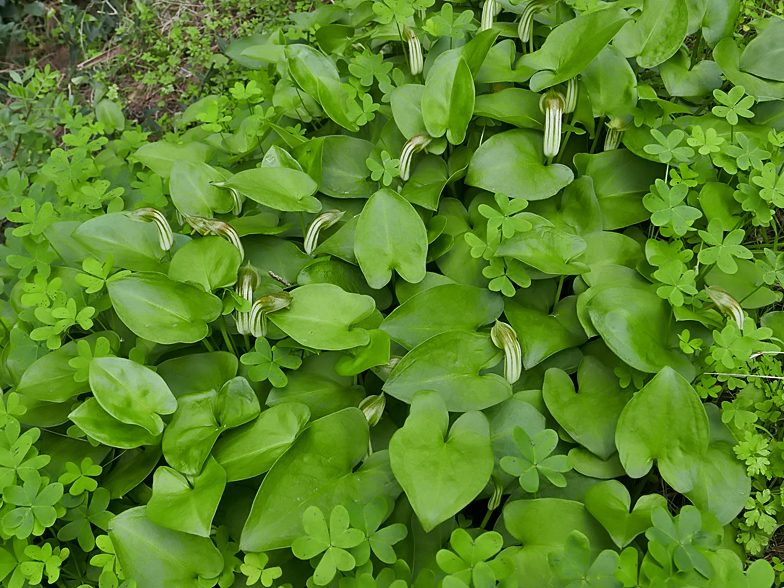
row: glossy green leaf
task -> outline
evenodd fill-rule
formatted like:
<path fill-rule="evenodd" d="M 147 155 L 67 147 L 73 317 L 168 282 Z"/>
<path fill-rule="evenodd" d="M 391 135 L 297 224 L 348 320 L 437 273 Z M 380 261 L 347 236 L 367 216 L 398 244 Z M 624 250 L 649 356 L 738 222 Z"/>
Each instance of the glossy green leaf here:
<path fill-rule="evenodd" d="M 323 193 L 334 198 L 369 198 L 378 188 L 378 183 L 370 180 L 370 172 L 367 167 L 366 162 L 375 148 L 374 143 L 355 137 L 341 135 L 324 137 L 321 166 L 322 178 L 319 189 Z"/>
<path fill-rule="evenodd" d="M 112 519 L 109 528 L 109 536 L 125 575 L 147 588 L 167 588 L 173 586 L 184 588 L 201 588 L 205 580 L 217 578 L 223 570 L 224 562 L 221 553 L 209 538 L 195 536 L 156 525 L 148 519 L 145 507 L 136 507 L 125 511 Z"/>
<path fill-rule="evenodd" d="M 624 10 L 617 6 L 610 4 L 587 12 L 558 26 L 547 36 L 543 45 L 535 52 L 524 56 L 521 61 L 522 66 L 538 70 L 531 79 L 530 88 L 536 93 L 577 76 L 612 39 L 630 18 Z"/>
<path fill-rule="evenodd" d="M 171 170 L 170 183 L 170 190 L 173 203 L 181 213 L 193 216 L 213 217 L 215 213 L 227 213 L 233 208 L 233 200 L 228 191 L 219 188 L 214 184 L 222 182 L 225 178 L 224 174 L 205 163 L 195 163 L 187 161 L 175 161 Z"/>
<path fill-rule="evenodd" d="M 637 103 L 637 79 L 631 66 L 617 47 L 613 45 L 608 45 L 586 66 L 580 77 L 590 94 L 590 103 L 594 117 L 607 116 L 616 116 L 621 117 L 628 113 Z"/>
<path fill-rule="evenodd" d="M 112 213 L 93 218 L 79 225 L 72 234 L 74 240 L 99 259 L 105 259 L 107 255 L 112 255 L 115 268 L 122 268 L 138 271 L 160 271 L 162 259 L 165 253 L 160 247 L 158 233 L 154 223 L 146 223 L 132 220 L 121 213 Z"/>
<path fill-rule="evenodd" d="M 625 362 L 638 370 L 648 373 L 656 373 L 666 366 L 671 366 L 689 379 L 694 377 L 695 369 L 691 362 L 678 346 L 677 337 L 673 331 L 673 318 L 670 305 L 653 292 L 634 288 L 620 286 L 606 288 L 595 294 L 587 303 L 587 308 L 592 324 L 613 352 Z"/>
<path fill-rule="evenodd" d="M 211 454 L 225 470 L 229 482 L 256 477 L 268 471 L 279 457 L 288 450 L 309 420 L 310 414 L 306 406 L 298 403 L 290 402 L 266 409 L 254 420 L 242 426 L 224 433 L 215 444 Z"/>
<path fill-rule="evenodd" d="M 476 97 L 474 108 L 474 116 L 486 117 L 508 123 L 518 127 L 540 130 L 544 128 L 544 117 L 539 107 L 540 94 L 521 88 L 505 88 L 499 91 L 488 94 L 481 94 Z"/>
<path fill-rule="evenodd" d="M 482 409 L 495 405 L 511 396 L 511 386 L 503 377 L 492 373 L 480 375 L 481 371 L 497 364 L 501 359 L 501 351 L 493 345 L 488 334 L 459 331 L 449 331 L 429 338 L 406 354 L 393 370 L 383 387 L 388 394 L 410 404 L 415 393 L 422 390 L 434 390 L 442 396 L 449 410 L 453 412 L 463 412 Z"/>
<path fill-rule="evenodd" d="M 766 28 L 748 43 L 740 57 L 739 70 L 769 80 L 780 82 L 784 82 L 784 73 L 780 66 L 784 56 L 784 19 L 772 19 Z"/>
<path fill-rule="evenodd" d="M 226 473 L 214 458 L 208 458 L 202 471 L 194 476 L 186 476 L 175 470 L 164 466 L 159 467 L 156 471 L 153 480 L 152 495 L 146 507 L 149 520 L 155 524 L 181 532 L 208 538 L 210 536 L 211 524 L 226 485 Z"/>
<path fill-rule="evenodd" d="M 689 22 L 688 8 L 685 0 L 644 0 L 642 13 L 636 21 L 625 26 L 617 36 L 614 43 L 627 58 L 635 57 L 640 67 L 649 69 L 663 63 L 677 52 L 687 34 Z"/>
<path fill-rule="evenodd" d="M 383 451 L 375 452 L 355 473 L 354 469 L 367 453 L 368 431 L 367 421 L 361 411 L 355 408 L 349 408 L 315 421 L 309 425 L 266 475 L 259 489 L 242 532 L 240 547 L 245 551 L 263 551 L 291 546 L 293 540 L 303 535 L 302 516 L 307 507 L 316 506 L 324 512 L 331 512 L 333 507 L 350 499 L 362 506 L 380 494 L 391 502 L 401 492 L 390 469 L 387 452 Z"/>
<path fill-rule="evenodd" d="M 733 33 L 740 13 L 740 0 L 687 0 L 689 15 L 689 35 L 700 28 L 704 39 L 710 47 L 714 47 L 720 41 Z"/>
<path fill-rule="evenodd" d="M 175 162 L 205 163 L 215 154 L 215 149 L 197 141 L 176 144 L 163 141 L 159 141 L 142 145 L 135 153 L 134 157 L 163 178 L 169 178 Z"/>
<path fill-rule="evenodd" d="M 317 349 L 330 350 L 342 350 L 368 344 L 369 338 L 366 329 L 351 326 L 367 318 L 375 308 L 372 297 L 347 292 L 331 284 L 311 284 L 291 290 L 292 299 L 288 309 L 269 314 L 269 320 L 297 342 Z"/>
<path fill-rule="evenodd" d="M 450 428 L 446 402 L 437 392 L 427 391 L 418 393 L 412 398 L 410 414 L 403 427 L 394 434 L 390 442 L 390 460 L 395 476 L 400 483 L 425 531 L 429 531 L 461 510 L 479 494 L 490 478 L 494 463 L 487 418 L 480 412 L 472 411 L 461 415 Z"/>
<path fill-rule="evenodd" d="M 474 154 L 465 179 L 466 183 L 495 193 L 500 192 L 514 198 L 524 198 L 528 200 L 539 200 L 551 197 L 571 182 L 574 177 L 572 171 L 567 167 L 560 164 L 544 165 L 543 145 L 543 134 L 537 131 L 526 129 L 518 129 L 504 132 L 492 136 L 481 145 Z M 516 165 L 509 167 L 508 161 L 514 161 Z"/>
<path fill-rule="evenodd" d="M 77 381 L 73 377 L 78 371 L 68 363 L 78 356 L 77 341 L 72 341 L 34 361 L 24 372 L 16 388 L 18 393 L 30 398 L 50 402 L 64 402 L 82 393 L 90 391 L 89 384 L 86 379 Z M 111 351 L 116 354 L 119 349 L 120 343 L 119 335 L 111 331 L 102 332 L 88 335 L 81 340 L 87 343 L 94 349 L 98 337 L 104 337 L 109 342 Z"/>
<path fill-rule="evenodd" d="M 570 232 L 555 227 L 546 219 L 537 215 L 522 213 L 523 217 L 533 225 L 530 230 L 515 235 L 504 242 L 496 249 L 496 255 L 516 259 L 546 274 L 561 275 L 573 275 L 589 272 L 588 266 L 580 262 L 580 256 L 587 250 L 587 245 L 584 239 Z"/>
<path fill-rule="evenodd" d="M 318 213 L 321 209 L 321 203 L 314 195 L 318 189 L 318 184 L 307 174 L 301 171 L 284 167 L 262 167 L 241 171 L 219 185 L 235 190 L 244 196 L 263 205 L 279 211 L 302 211 L 312 213 Z"/>
<path fill-rule="evenodd" d="M 237 375 L 239 361 L 236 356 L 228 352 L 221 351 L 206 353 L 195 353 L 167 360 L 157 366 L 157 372 L 166 382 L 176 398 L 188 393 L 220 389 L 225 383 Z"/>
<path fill-rule="evenodd" d="M 652 494 L 639 497 L 630 513 L 631 503 L 631 498 L 625 486 L 616 480 L 609 480 L 593 486 L 586 491 L 585 502 L 586 509 L 602 524 L 618 547 L 622 549 L 636 537 L 652 526 L 651 515 L 652 510 L 658 506 L 666 508 L 667 504 L 664 496 L 657 494 Z"/>
<path fill-rule="evenodd" d="M 445 284 L 430 288 L 408 299 L 385 318 L 381 328 L 385 331 L 396 341 L 408 349 L 412 349 L 431 337 L 449 331 L 460 331 L 475 332 L 479 327 L 489 324 L 498 318 L 503 311 L 503 300 L 499 294 L 467 285 Z"/>
<path fill-rule="evenodd" d="M 425 126 L 429 135 L 436 138 L 446 135 L 449 142 L 455 145 L 461 144 L 464 140 L 474 109 L 475 91 L 473 77 L 465 59 L 461 57 L 450 61 L 429 72 L 422 97 L 422 115 Z"/>
<path fill-rule="evenodd" d="M 216 441 L 222 432 L 242 425 L 256 418 L 260 411 L 259 401 L 246 379 L 241 376 L 227 382 L 218 390 L 211 390 L 183 395 L 177 399 L 178 406 L 163 436 L 163 453 L 168 463 L 177 470 L 185 474 L 195 475 L 200 472 Z"/>
<path fill-rule="evenodd" d="M 405 84 L 394 89 L 390 96 L 390 103 L 395 123 L 400 131 L 407 140 L 412 138 L 416 134 L 427 131 L 423 117 L 422 110 L 422 99 L 425 89 L 425 85 L 413 84 Z"/>
<path fill-rule="evenodd" d="M 155 436 L 163 432 L 164 425 L 160 415 L 172 414 L 177 408 L 177 401 L 162 378 L 152 370 L 127 359 L 112 357 L 94 358 L 90 364 L 89 379 L 90 387 L 96 399 L 106 411 L 121 422 L 142 427 Z"/>
<path fill-rule="evenodd" d="M 688 492 L 695 486 L 690 472 L 706 454 L 709 441 L 708 417 L 696 392 L 683 377 L 670 367 L 665 367 L 627 404 L 620 417 L 616 433 L 616 443 L 621 461 L 628 475 L 637 479 L 648 473 L 655 461 L 664 480 L 678 492 Z"/>
<path fill-rule="evenodd" d="M 398 194 L 388 189 L 382 189 L 374 194 L 367 202 L 358 220 L 355 236 L 354 250 L 358 263 L 370 286 L 377 289 L 387 284 L 391 278 L 394 269 L 405 281 L 416 283 L 424 279 L 427 250 L 427 232 L 423 222 L 411 204 Z"/>
<path fill-rule="evenodd" d="M 631 397 L 631 392 L 621 388 L 614 373 L 593 357 L 585 357 L 578 372 L 578 393 L 575 393 L 574 383 L 565 371 L 552 369 L 546 371 L 543 391 L 543 395 L 549 411 L 560 425 L 569 433 L 570 437 L 596 455 L 606 460 L 616 452 L 615 441 L 615 432 L 618 419 L 624 407 Z"/>
<path fill-rule="evenodd" d="M 317 419 L 346 408 L 357 406 L 366 394 L 362 387 L 348 385 L 337 378 L 304 370 L 299 370 L 289 374 L 287 382 L 285 386 L 273 388 L 267 398 L 267 405 L 276 406 L 286 403 L 292 402 L 306 405 L 310 411 L 312 419 Z"/>
<path fill-rule="evenodd" d="M 89 398 L 69 414 L 70 420 L 89 436 L 105 445 L 122 449 L 131 449 L 145 445 L 157 445 L 160 441 L 160 435 L 153 436 L 145 429 L 139 426 L 124 423 L 116 419 L 103 409 L 95 398 Z"/>
<path fill-rule="evenodd" d="M 237 273 L 242 260 L 239 250 L 230 242 L 218 236 L 209 236 L 192 240 L 177 251 L 173 257 L 169 267 L 168 275 L 170 279 L 182 282 L 191 282 L 199 285 L 208 291 L 229 287 L 237 281 Z"/>
<path fill-rule="evenodd" d="M 109 293 L 115 312 L 127 327 L 137 335 L 148 340 L 164 344 L 197 342 L 208 334 L 208 323 L 218 318 L 222 307 L 220 300 L 215 296 L 191 285 L 173 281 L 163 274 L 152 272 L 144 272 L 126 276 L 113 281 L 108 286 Z"/>
<path fill-rule="evenodd" d="M 742 53 L 735 40 L 728 37 L 720 41 L 713 50 L 713 58 L 726 78 L 735 86 L 742 86 L 747 94 L 761 101 L 779 100 L 784 98 L 784 82 L 770 81 L 745 72 L 740 69 Z"/>

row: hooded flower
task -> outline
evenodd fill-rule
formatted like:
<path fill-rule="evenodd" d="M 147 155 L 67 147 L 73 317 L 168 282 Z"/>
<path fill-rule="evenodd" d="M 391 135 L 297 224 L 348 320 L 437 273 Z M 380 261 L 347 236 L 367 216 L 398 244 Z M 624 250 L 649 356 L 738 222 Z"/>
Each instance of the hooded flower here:
<path fill-rule="evenodd" d="M 745 315 L 743 309 L 739 303 L 723 289 L 717 286 L 708 286 L 705 291 L 718 309 L 724 314 L 733 318 L 740 329 L 744 328 L 743 327 Z"/>
<path fill-rule="evenodd" d="M 145 207 L 133 211 L 125 212 L 126 216 L 134 220 L 145 222 L 151 222 L 155 223 L 158 232 L 160 248 L 164 251 L 169 251 L 173 244 L 173 232 L 167 220 L 161 211 L 150 207 Z"/>
<path fill-rule="evenodd" d="M 604 150 L 607 151 L 615 149 L 619 146 L 626 128 L 626 125 L 623 119 L 615 117 L 608 122 L 606 124 L 608 130 L 605 139 Z"/>
<path fill-rule="evenodd" d="M 548 5 L 552 3 L 552 0 L 531 0 L 523 11 L 518 27 L 518 35 L 522 42 L 526 43 L 530 40 L 533 26 L 533 21 L 534 15 L 546 9 Z"/>
<path fill-rule="evenodd" d="M 244 250 L 239 236 L 235 229 L 228 223 L 217 219 L 186 215 L 186 221 L 196 231 L 203 235 L 217 235 L 231 242 L 239 251 L 242 258 L 244 259 Z"/>
<path fill-rule="evenodd" d="M 575 111 L 577 103 L 579 88 L 576 78 L 570 78 L 567 83 L 567 90 L 565 100 L 564 113 L 571 113 Z"/>
<path fill-rule="evenodd" d="M 254 337 L 265 337 L 267 333 L 267 314 L 289 307 L 293 296 L 289 292 L 283 291 L 275 293 L 263 296 L 256 300 L 251 308 L 249 320 L 250 332 Z"/>
<path fill-rule="evenodd" d="M 505 355 L 505 365 L 504 374 L 506 379 L 512 384 L 518 380 L 522 371 L 522 351 L 516 334 L 513 328 L 508 324 L 497 320 L 491 331 L 491 339 L 495 346 L 503 350 Z"/>
<path fill-rule="evenodd" d="M 424 64 L 422 48 L 421 44 L 416 34 L 412 29 L 407 27 L 403 33 L 408 45 L 408 53 L 409 65 L 412 75 L 417 75 L 422 72 Z"/>
<path fill-rule="evenodd" d="M 304 242 L 304 249 L 306 254 L 310 255 L 315 249 L 318 243 L 318 237 L 321 230 L 332 226 L 340 220 L 346 212 L 337 210 L 330 210 L 321 214 L 314 219 L 310 225 L 307 231 Z"/>
<path fill-rule="evenodd" d="M 565 98 L 561 93 L 553 89 L 551 89 L 541 96 L 539 105 L 541 111 L 545 116 L 544 143 L 544 154 L 548 159 L 556 156 L 560 150 L 562 122 L 565 104 Z"/>
<path fill-rule="evenodd" d="M 249 302 L 253 302 L 253 294 L 255 289 L 259 287 L 261 280 L 258 270 L 249 263 L 240 268 L 237 282 L 235 289 L 238 296 Z M 237 329 L 240 334 L 250 334 L 250 312 L 237 311 L 235 318 Z"/>
<path fill-rule="evenodd" d="M 410 168 L 413 154 L 421 151 L 427 147 L 432 141 L 432 137 L 431 137 L 425 133 L 418 133 L 411 138 L 404 146 L 401 153 L 400 162 L 400 168 L 401 172 L 400 176 L 403 181 L 407 181 L 410 176 Z"/>
<path fill-rule="evenodd" d="M 497 1 L 498 0 L 485 0 L 482 11 L 480 31 L 488 30 L 493 27 L 495 17 L 500 12 L 501 8 Z"/>
<path fill-rule="evenodd" d="M 361 401 L 358 407 L 364 414 L 370 427 L 375 426 L 380 420 L 383 414 L 386 402 L 384 393 L 382 392 L 381 394 L 368 396 Z"/>

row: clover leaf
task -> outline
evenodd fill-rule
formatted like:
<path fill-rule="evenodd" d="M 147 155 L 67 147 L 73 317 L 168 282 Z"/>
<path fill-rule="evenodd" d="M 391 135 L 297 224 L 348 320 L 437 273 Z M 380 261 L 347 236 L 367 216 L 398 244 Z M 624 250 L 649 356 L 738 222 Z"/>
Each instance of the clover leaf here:
<path fill-rule="evenodd" d="M 276 388 L 281 388 L 286 386 L 289 380 L 281 368 L 296 369 L 301 365 L 302 361 L 293 348 L 277 345 L 272 348 L 266 338 L 260 337 L 255 340 L 254 351 L 243 354 L 240 359 L 241 363 L 250 367 L 248 375 L 253 382 L 261 382 L 267 380 Z"/>
<path fill-rule="evenodd" d="M 700 236 L 707 247 L 703 247 L 698 254 L 698 260 L 702 263 L 710 265 L 715 263 L 721 270 L 728 274 L 735 274 L 738 270 L 736 259 L 753 259 L 753 253 L 741 244 L 745 236 L 743 229 L 736 229 L 730 232 L 725 237 L 722 221 L 716 217 L 709 222 L 707 231 L 699 231 Z"/>
<path fill-rule="evenodd" d="M 665 136 L 662 132 L 655 128 L 651 130 L 651 134 L 656 140 L 658 144 L 653 143 L 644 146 L 644 152 L 654 155 L 663 163 L 668 164 L 674 160 L 681 162 L 688 162 L 695 152 L 689 147 L 681 147 L 680 145 L 683 141 L 685 136 L 685 132 L 679 129 L 672 130 L 669 135 Z"/>
<path fill-rule="evenodd" d="M 259 583 L 268 588 L 272 586 L 274 580 L 280 577 L 283 573 L 281 568 L 277 566 L 266 568 L 269 561 L 269 556 L 264 553 L 247 553 L 244 558 L 244 562 L 240 567 L 240 571 L 247 576 L 246 585 L 250 586 Z"/>
<path fill-rule="evenodd" d="M 652 213 L 650 222 L 656 226 L 670 228 L 676 236 L 682 236 L 686 234 L 695 220 L 701 217 L 702 213 L 697 209 L 683 203 L 688 194 L 688 187 L 683 183 L 670 188 L 663 179 L 657 179 L 655 185 L 651 187 L 652 191 L 643 198 L 643 206 Z"/>
<path fill-rule="evenodd" d="M 383 496 L 377 496 L 360 511 L 358 507 L 352 503 L 349 510 L 351 525 L 362 532 L 365 537 L 364 541 L 351 551 L 355 558 L 357 567 L 364 565 L 369 560 L 371 550 L 381 562 L 394 565 L 397 559 L 393 546 L 407 536 L 408 530 L 405 525 L 398 523 L 383 528 L 379 528 L 388 514 L 388 504 Z"/>
<path fill-rule="evenodd" d="M 58 483 L 45 484 L 39 473 L 35 472 L 30 474 L 22 486 L 11 486 L 4 489 L 3 497 L 5 502 L 18 507 L 6 513 L 2 520 L 3 531 L 9 535 L 14 535 L 20 539 L 24 539 L 32 535 L 40 536 L 46 529 L 54 524 L 57 518 L 57 511 L 54 506 L 63 497 L 63 486 Z"/>
<path fill-rule="evenodd" d="M 746 118 L 752 118 L 755 114 L 749 109 L 754 105 L 755 101 L 753 97 L 749 96 L 745 96 L 745 90 L 743 86 L 735 86 L 727 93 L 719 89 L 713 90 L 713 96 L 719 104 L 712 108 L 712 113 L 717 116 L 726 119 L 730 125 L 738 125 L 739 117 Z"/>
<path fill-rule="evenodd" d="M 566 482 L 563 473 L 573 469 L 569 459 L 566 455 L 550 455 L 555 449 L 558 442 L 558 433 L 551 429 L 544 429 L 531 438 L 521 427 L 516 426 L 513 431 L 513 440 L 523 457 L 504 456 L 500 461 L 501 468 L 509 474 L 518 477 L 521 487 L 527 492 L 536 493 L 540 485 L 540 474 L 546 477 L 556 487 L 566 487 Z"/>
<path fill-rule="evenodd" d="M 301 521 L 307 535 L 295 539 L 292 545 L 292 551 L 298 559 L 310 559 L 323 554 L 314 572 L 313 579 L 317 586 L 326 586 L 331 582 L 338 570 L 345 572 L 354 568 L 356 564 L 355 558 L 348 550 L 357 546 L 364 540 L 365 536 L 362 531 L 349 527 L 350 519 L 349 514 L 345 507 L 338 505 L 332 511 L 328 528 L 324 515 L 318 507 L 312 506 L 305 510 Z"/>
<path fill-rule="evenodd" d="M 69 493 L 75 497 L 86 491 L 91 492 L 95 491 L 97 487 L 97 481 L 92 478 L 98 476 L 102 473 L 102 466 L 93 463 L 91 457 L 87 457 L 82 460 L 81 465 L 77 465 L 72 462 L 66 462 L 66 473 L 62 474 L 58 481 L 64 485 L 72 484 Z"/>

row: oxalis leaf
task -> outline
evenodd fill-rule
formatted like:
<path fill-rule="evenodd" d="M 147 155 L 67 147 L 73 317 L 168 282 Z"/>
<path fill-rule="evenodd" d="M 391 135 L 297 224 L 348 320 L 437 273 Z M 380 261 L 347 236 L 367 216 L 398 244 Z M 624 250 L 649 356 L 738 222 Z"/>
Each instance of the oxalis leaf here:
<path fill-rule="evenodd" d="M 404 426 L 393 435 L 389 445 L 390 461 L 395 476 L 400 483 L 426 533 L 458 512 L 475 498 L 488 482 L 494 465 L 489 426 L 486 416 L 477 411 L 471 411 L 458 418 L 450 429 L 447 406 L 443 399 L 436 391 L 422 391 L 414 395 L 409 416 Z"/>

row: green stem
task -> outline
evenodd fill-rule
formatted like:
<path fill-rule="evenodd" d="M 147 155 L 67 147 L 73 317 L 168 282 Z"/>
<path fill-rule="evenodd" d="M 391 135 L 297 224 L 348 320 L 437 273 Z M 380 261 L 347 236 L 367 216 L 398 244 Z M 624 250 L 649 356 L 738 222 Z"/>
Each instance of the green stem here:
<path fill-rule="evenodd" d="M 692 47 L 692 51 L 690 61 L 690 69 L 693 69 L 698 62 L 702 59 L 704 40 L 701 29 L 697 30 L 695 43 Z"/>
<path fill-rule="evenodd" d="M 566 134 L 564 139 L 561 144 L 559 152 L 555 160 L 556 163 L 560 163 L 562 158 L 564 154 L 569 140 L 572 134 L 571 128 Z M 575 112 L 572 112 L 571 118 L 569 124 L 570 127 L 574 126 Z"/>
<path fill-rule="evenodd" d="M 553 306 L 553 308 L 556 306 L 560 298 L 565 278 L 565 276 L 561 275 L 559 279 L 558 285 Z"/>
<path fill-rule="evenodd" d="M 594 154 L 601 132 L 602 128 L 604 124 L 605 117 L 604 115 L 599 118 L 599 123 L 596 128 L 594 138 L 591 146 L 590 153 Z"/>
<path fill-rule="evenodd" d="M 488 523 L 493 511 L 492 510 L 488 510 L 480 525 L 480 528 L 483 529 L 486 527 L 487 523 Z"/>
<path fill-rule="evenodd" d="M 215 350 L 211 344 L 210 344 L 209 340 L 205 337 L 206 338 L 202 339 L 202 342 L 209 352 L 214 352 Z"/>
<path fill-rule="evenodd" d="M 221 333 L 229 351 L 235 355 L 238 355 L 232 341 L 226 329 L 225 322 L 222 315 L 218 320 L 219 325 Z"/>

